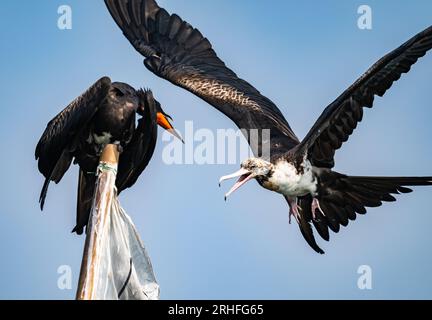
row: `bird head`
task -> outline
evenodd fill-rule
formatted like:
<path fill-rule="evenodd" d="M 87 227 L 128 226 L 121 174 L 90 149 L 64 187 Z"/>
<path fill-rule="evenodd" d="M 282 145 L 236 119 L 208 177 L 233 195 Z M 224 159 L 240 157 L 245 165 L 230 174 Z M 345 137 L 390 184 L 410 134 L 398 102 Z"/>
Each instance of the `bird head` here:
<path fill-rule="evenodd" d="M 156 110 L 156 121 L 158 125 L 167 131 L 175 137 L 184 143 L 184 140 L 171 123 L 173 117 L 164 112 L 160 103 L 154 98 L 151 90 L 140 90 L 140 96 L 141 100 L 140 107 L 138 113 L 142 115 L 144 108 L 148 108 L 149 104 L 153 104 Z"/>
<path fill-rule="evenodd" d="M 244 161 L 241 165 L 241 169 L 233 174 L 221 177 L 219 183 L 220 185 L 223 181 L 235 178 L 239 178 L 238 180 L 228 193 L 225 195 L 225 199 L 249 181 L 253 179 L 262 179 L 272 174 L 273 168 L 273 164 L 269 162 L 259 158 L 251 158 Z"/>

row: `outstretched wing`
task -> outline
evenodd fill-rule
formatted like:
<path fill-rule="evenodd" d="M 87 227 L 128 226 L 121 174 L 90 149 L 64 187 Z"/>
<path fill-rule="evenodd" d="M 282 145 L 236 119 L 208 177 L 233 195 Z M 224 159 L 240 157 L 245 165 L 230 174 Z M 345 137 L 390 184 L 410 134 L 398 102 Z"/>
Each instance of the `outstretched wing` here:
<path fill-rule="evenodd" d="M 122 153 L 120 158 L 116 184 L 119 194 L 124 190 L 134 185 L 151 160 L 155 149 L 157 138 L 156 104 L 151 92 L 148 92 L 144 95 L 147 101 L 143 116 L 139 121 L 131 141 Z"/>
<path fill-rule="evenodd" d="M 412 66 L 432 48 L 432 27 L 429 27 L 392 52 L 385 56 L 375 64 L 358 80 L 329 106 L 324 111 L 300 145 L 297 150 L 301 154 L 307 153 L 308 157 L 314 166 L 329 168 L 334 167 L 334 157 L 335 153 L 349 137 L 362 119 L 364 107 L 372 108 L 375 95 L 382 97 L 395 81 L 399 80 L 403 73 L 409 72 Z"/>
<path fill-rule="evenodd" d="M 84 93 L 76 99 L 61 112 L 49 122 L 36 148 L 35 156 L 38 163 L 39 171 L 45 176 L 46 180 L 40 196 L 41 208 L 43 208 L 44 201 L 50 181 L 59 182 L 71 164 L 72 156 L 69 150 L 72 146 L 76 137 L 87 125 L 97 111 L 101 103 L 108 93 L 110 87 L 111 81 L 107 76 L 99 80 L 94 84 Z"/>
<path fill-rule="evenodd" d="M 193 93 L 212 105 L 235 122 L 240 129 L 258 129 L 258 132 L 265 129 L 270 130 L 271 145 L 273 148 L 281 146 L 291 148 L 300 143 L 280 111 L 270 100 L 262 95 L 252 85 L 241 79 L 219 59 L 208 40 L 196 29 L 175 14 L 169 15 L 167 11 L 159 7 L 154 0 L 105 0 L 106 5 L 118 25 L 136 50 L 146 57 L 145 66 L 155 74 Z M 252 144 L 251 137 L 247 137 L 255 154 L 260 155 L 262 140 Z"/>

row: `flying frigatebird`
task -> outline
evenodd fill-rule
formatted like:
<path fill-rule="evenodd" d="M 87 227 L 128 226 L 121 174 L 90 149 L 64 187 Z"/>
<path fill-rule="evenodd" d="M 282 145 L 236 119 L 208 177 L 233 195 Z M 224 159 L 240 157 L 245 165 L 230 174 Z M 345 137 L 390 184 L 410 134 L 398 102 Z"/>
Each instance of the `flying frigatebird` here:
<path fill-rule="evenodd" d="M 381 59 L 339 97 L 327 107 L 304 139 L 299 140 L 276 105 L 227 67 L 214 51 L 210 42 L 196 29 L 175 14 L 170 14 L 153 0 L 104 0 L 112 16 L 134 48 L 145 57 L 144 65 L 158 76 L 197 95 L 230 118 L 240 129 L 264 131 L 270 129 L 270 141 L 259 140 L 250 145 L 256 157 L 244 161 L 239 172 L 221 178 L 220 182 L 235 177 L 239 179 L 227 196 L 252 179 L 256 179 L 262 187 L 283 194 L 290 207 L 290 217 L 294 216 L 305 239 L 317 253 L 325 253 L 317 244 L 313 234 L 312 223 L 322 239 L 329 240 L 329 229 L 339 233 L 340 225 L 347 226 L 350 220 L 355 220 L 357 214 L 366 214 L 366 207 L 378 207 L 384 202 L 395 201 L 394 194 L 411 192 L 410 186 L 432 185 L 432 177 L 355 177 L 333 172 L 335 153 L 349 137 L 363 117 L 363 108 L 373 106 L 375 96 L 381 96 L 432 47 L 432 26 L 423 31 Z M 270 155 L 263 158 L 263 148 L 266 143 L 270 148 Z"/>
<path fill-rule="evenodd" d="M 96 180 L 96 171 L 101 153 L 107 144 L 114 144 L 118 146 L 120 157 L 116 185 L 119 194 L 124 190 L 134 185 L 138 178 L 147 166 L 154 152 L 157 138 L 157 124 L 178 138 L 181 139 L 169 121 L 170 117 L 164 112 L 160 104 L 154 97 L 150 90 L 136 90 L 126 83 L 113 82 L 107 77 L 103 77 L 90 87 L 87 91 L 77 98 L 49 122 L 36 148 L 35 156 L 38 163 L 39 170 L 46 178 L 40 197 L 40 204 L 43 211 L 48 188 L 51 181 L 59 183 L 73 162 L 80 166 L 78 189 L 77 212 L 77 226 L 72 230 L 78 234 L 82 234 L 89 217 Z M 136 125 L 136 114 L 141 116 Z"/>

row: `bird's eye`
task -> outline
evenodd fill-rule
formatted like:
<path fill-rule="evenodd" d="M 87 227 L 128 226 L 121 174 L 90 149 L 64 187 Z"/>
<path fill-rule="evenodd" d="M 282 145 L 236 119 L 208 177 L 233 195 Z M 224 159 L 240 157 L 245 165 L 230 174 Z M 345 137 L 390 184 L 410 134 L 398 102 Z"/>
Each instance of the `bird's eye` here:
<path fill-rule="evenodd" d="M 115 87 L 114 92 L 117 97 L 123 97 L 124 95 L 124 93 L 120 90 L 116 88 Z"/>

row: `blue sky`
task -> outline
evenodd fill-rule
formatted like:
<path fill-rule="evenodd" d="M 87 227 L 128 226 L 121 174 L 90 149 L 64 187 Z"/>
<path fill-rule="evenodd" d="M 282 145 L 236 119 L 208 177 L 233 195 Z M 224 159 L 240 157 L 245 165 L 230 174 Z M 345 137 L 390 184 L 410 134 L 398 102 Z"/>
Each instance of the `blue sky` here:
<path fill-rule="evenodd" d="M 228 186 L 218 189 L 217 178 L 238 169 L 238 165 L 164 165 L 161 155 L 164 145 L 161 140 L 151 164 L 136 186 L 122 195 L 121 202 L 136 224 L 151 256 L 163 299 L 208 299 L 212 298 L 271 299 L 371 299 L 432 298 L 432 261 L 430 229 L 432 214 L 430 207 L 431 189 L 417 188 L 414 193 L 399 197 L 397 202 L 371 210 L 337 235 L 333 235 L 330 243 L 319 242 L 326 251 L 325 257 L 316 254 L 306 245 L 296 225 L 288 225 L 288 208 L 282 198 L 251 183 L 225 203 L 222 197 Z M 133 50 L 116 26 L 101 1 L 58 0 L 42 1 L 0 1 L 0 38 L 2 42 L 0 82 L 2 101 L 0 112 L 0 143 L 2 172 L 0 226 L 0 251 L 2 255 L 0 278 L 0 299 L 74 299 L 84 239 L 71 234 L 75 218 L 77 169 L 71 170 L 59 185 L 50 187 L 45 213 L 40 213 L 37 200 L 43 181 L 33 157 L 34 148 L 48 121 L 99 77 L 106 75 L 117 81 L 127 82 L 135 87 L 150 87 L 182 132 L 185 121 L 194 120 L 194 128 L 233 128 L 231 121 L 194 96 L 154 76 L 143 67 L 141 56 Z M 165 0 L 158 2 L 170 12 L 175 12 L 199 29 L 211 40 L 219 56 L 242 77 L 250 82 L 279 106 L 298 135 L 303 137 L 325 107 L 379 58 L 431 24 L 432 3 L 428 1 L 296 1 L 240 1 Z M 366 111 L 364 120 L 350 140 L 337 155 L 337 171 L 356 175 L 432 175 L 430 140 L 432 55 L 428 54 L 382 98 L 377 100 L 374 109 Z M 73 30 L 62 31 L 57 28 L 57 8 L 63 4 L 71 5 L 73 12 Z M 357 8 L 364 3 L 373 9 L 373 31 L 357 29 Z M 370 265 L 373 272 L 373 289 L 364 291 L 357 289 L 357 270 L 360 265 Z M 73 290 L 58 290 L 57 267 L 70 264 L 73 271 Z"/>

